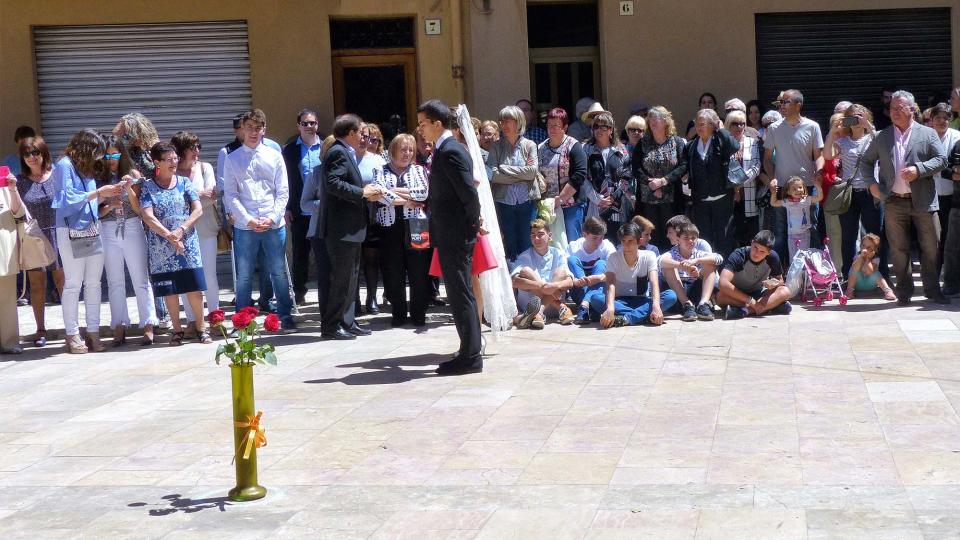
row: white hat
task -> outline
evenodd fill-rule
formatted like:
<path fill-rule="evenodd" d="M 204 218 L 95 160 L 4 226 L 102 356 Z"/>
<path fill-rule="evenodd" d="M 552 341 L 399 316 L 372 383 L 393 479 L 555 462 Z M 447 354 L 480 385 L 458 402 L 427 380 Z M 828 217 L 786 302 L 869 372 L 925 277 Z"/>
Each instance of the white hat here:
<path fill-rule="evenodd" d="M 608 112 L 603 107 L 599 102 L 594 102 L 581 116 L 581 120 L 586 124 L 590 122 L 594 117 L 602 113 Z"/>

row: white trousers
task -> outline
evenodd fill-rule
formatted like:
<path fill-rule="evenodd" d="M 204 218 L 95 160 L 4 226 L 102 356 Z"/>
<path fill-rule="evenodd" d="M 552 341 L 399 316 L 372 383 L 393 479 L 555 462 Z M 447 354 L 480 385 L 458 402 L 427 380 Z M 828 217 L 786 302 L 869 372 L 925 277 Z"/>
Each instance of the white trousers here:
<path fill-rule="evenodd" d="M 136 295 L 140 327 L 158 324 L 153 293 L 149 277 L 146 239 L 141 219 L 137 217 L 132 217 L 125 220 L 123 237 L 116 234 L 120 223 L 115 220 L 101 221 L 101 236 L 104 248 L 106 272 L 111 315 L 111 326 L 130 325 L 127 304 L 124 267 L 129 272 L 134 291 Z"/>
<path fill-rule="evenodd" d="M 217 236 L 215 235 L 209 237 L 199 236 L 199 242 L 201 261 L 207 287 L 205 294 L 207 314 L 208 313 L 219 308 L 219 286 L 217 278 Z M 188 321 L 195 321 L 196 318 L 188 301 L 186 295 L 181 295 L 181 300 Z"/>
<path fill-rule="evenodd" d="M 66 335 L 70 336 L 79 335 L 79 299 L 82 287 L 84 292 L 86 328 L 88 332 L 98 333 L 100 325 L 101 278 L 104 265 L 104 253 L 78 259 L 74 258 L 67 227 L 58 227 L 56 231 L 59 250 L 65 278 L 64 287 L 61 297 L 61 303 Z"/>

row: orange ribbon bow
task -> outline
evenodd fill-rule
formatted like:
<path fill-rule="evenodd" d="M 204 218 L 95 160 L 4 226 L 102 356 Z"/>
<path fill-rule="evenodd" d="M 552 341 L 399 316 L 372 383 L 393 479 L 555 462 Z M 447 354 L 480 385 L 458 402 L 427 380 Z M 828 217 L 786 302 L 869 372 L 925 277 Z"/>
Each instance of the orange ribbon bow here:
<path fill-rule="evenodd" d="M 236 428 L 249 428 L 247 435 L 237 452 L 238 455 L 243 449 L 243 459 L 249 459 L 251 453 L 254 448 L 259 448 L 267 445 L 267 440 L 265 436 L 265 428 L 259 424 L 262 416 L 262 411 L 258 411 L 255 416 L 247 416 L 247 422 L 234 422 Z"/>

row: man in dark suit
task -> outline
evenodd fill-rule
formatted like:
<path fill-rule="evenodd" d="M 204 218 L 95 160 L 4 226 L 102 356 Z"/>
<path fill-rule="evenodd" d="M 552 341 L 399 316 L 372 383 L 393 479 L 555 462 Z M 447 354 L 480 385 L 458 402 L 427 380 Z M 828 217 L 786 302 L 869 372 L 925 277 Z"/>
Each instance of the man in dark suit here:
<path fill-rule="evenodd" d="M 362 119 L 352 114 L 345 114 L 336 118 L 333 125 L 333 134 L 336 140 L 325 155 L 323 165 L 325 189 L 323 233 L 329 257 L 333 264 L 330 277 L 330 292 L 322 318 L 321 335 L 324 339 L 348 340 L 360 335 L 369 335 L 370 331 L 359 327 L 354 320 L 354 300 L 357 287 L 360 249 L 366 235 L 368 212 L 364 200 L 375 200 L 381 196 L 381 189 L 374 184 L 363 185 L 356 159 L 356 149 L 361 143 L 360 127 Z"/>
<path fill-rule="evenodd" d="M 474 246 L 480 225 L 480 203 L 473 175 L 473 166 L 470 154 L 452 135 L 453 116 L 449 107 L 437 99 L 422 103 L 417 112 L 418 122 L 417 130 L 424 139 L 434 144 L 428 200 L 431 240 L 437 251 L 448 299 L 461 342 L 458 354 L 451 360 L 439 365 L 437 374 L 448 375 L 482 371 L 480 323 L 471 284 L 471 270 Z"/>
<path fill-rule="evenodd" d="M 937 255 L 939 235 L 939 221 L 937 215 L 939 204 L 933 177 L 947 166 L 946 152 L 935 130 L 913 121 L 914 96 L 907 91 L 897 91 L 892 94 L 890 109 L 892 125 L 880 131 L 864 152 L 860 162 L 860 172 L 868 181 L 871 194 L 884 203 L 884 225 L 889 251 L 889 259 L 896 281 L 896 294 L 899 305 L 909 305 L 914 289 L 911 267 L 910 234 L 911 224 L 915 227 L 920 247 L 921 277 L 925 297 L 938 304 L 947 304 L 951 301 L 942 294 L 937 269 Z M 879 164 L 877 177 L 874 174 L 875 164 Z"/>
<path fill-rule="evenodd" d="M 287 208 L 287 222 L 289 223 L 292 246 L 292 257 L 291 274 L 296 304 L 300 305 L 305 302 L 311 246 L 307 234 L 312 215 L 301 210 L 301 197 L 306 180 L 320 164 L 321 159 L 320 152 L 322 142 L 317 132 L 318 124 L 318 113 L 312 109 L 304 108 L 297 115 L 297 126 L 300 134 L 298 138 L 284 147 L 282 153 L 285 162 L 288 177 L 289 197 Z"/>

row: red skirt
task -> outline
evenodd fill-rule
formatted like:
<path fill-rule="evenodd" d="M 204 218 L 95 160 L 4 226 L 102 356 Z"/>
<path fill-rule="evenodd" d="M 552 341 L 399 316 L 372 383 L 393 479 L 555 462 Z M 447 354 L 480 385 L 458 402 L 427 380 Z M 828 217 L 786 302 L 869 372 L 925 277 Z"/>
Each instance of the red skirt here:
<path fill-rule="evenodd" d="M 474 250 L 471 274 L 478 275 L 483 272 L 498 267 L 498 263 L 488 240 L 485 235 L 478 235 Z M 429 271 L 429 275 L 436 277 L 442 277 L 442 272 L 440 266 L 437 249 L 434 249 Z"/>

